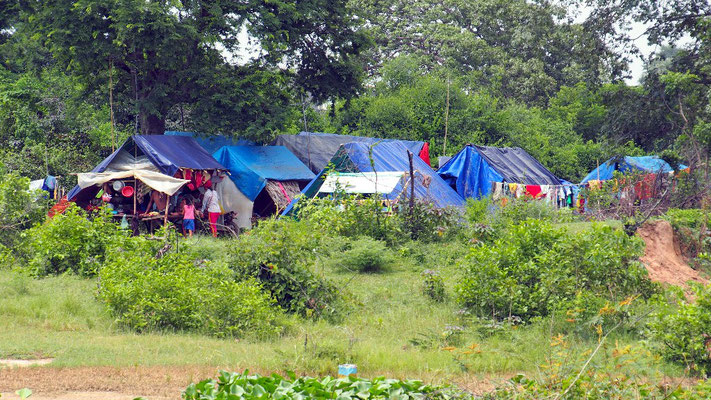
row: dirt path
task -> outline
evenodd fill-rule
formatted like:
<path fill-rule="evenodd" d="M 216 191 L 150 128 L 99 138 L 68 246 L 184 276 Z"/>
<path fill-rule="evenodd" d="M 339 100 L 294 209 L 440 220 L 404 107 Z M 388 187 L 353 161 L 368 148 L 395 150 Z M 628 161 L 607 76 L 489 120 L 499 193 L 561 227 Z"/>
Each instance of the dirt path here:
<path fill-rule="evenodd" d="M 690 267 L 684 258 L 680 248 L 674 237 L 674 232 L 672 226 L 666 221 L 660 220 L 658 221 L 648 222 L 638 229 L 637 234 L 646 242 L 645 252 L 641 260 L 646 267 L 652 280 L 662 283 L 686 287 L 687 282 L 691 281 L 703 283 L 709 282 L 700 276 L 699 272 Z"/>
<path fill-rule="evenodd" d="M 15 391 L 25 387 L 33 390 L 32 400 L 131 400 L 140 396 L 153 400 L 180 399 L 182 392 L 189 383 L 216 376 L 218 368 L 199 366 L 175 367 L 156 366 L 158 367 L 87 367 L 65 368 L 44 367 L 6 368 L 0 369 L 0 392 L 2 400 L 19 399 Z"/>

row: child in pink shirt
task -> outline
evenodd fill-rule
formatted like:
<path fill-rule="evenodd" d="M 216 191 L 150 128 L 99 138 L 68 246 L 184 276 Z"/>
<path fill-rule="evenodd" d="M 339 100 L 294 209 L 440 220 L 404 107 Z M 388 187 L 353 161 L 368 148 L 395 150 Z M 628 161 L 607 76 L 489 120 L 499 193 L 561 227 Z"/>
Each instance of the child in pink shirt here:
<path fill-rule="evenodd" d="M 186 197 L 183 201 L 184 202 L 183 209 L 183 230 L 185 235 L 186 230 L 191 238 L 195 229 L 195 207 L 192 203 L 192 199 L 190 197 Z"/>

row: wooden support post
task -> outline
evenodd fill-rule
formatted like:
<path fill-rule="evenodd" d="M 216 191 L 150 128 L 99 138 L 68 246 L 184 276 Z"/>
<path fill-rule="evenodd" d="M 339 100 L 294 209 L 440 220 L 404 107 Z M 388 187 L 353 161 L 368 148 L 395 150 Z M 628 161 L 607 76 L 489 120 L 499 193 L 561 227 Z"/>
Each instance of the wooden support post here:
<path fill-rule="evenodd" d="M 138 188 L 137 181 L 134 176 L 134 182 L 133 201 L 133 213 L 134 217 L 136 216 L 137 212 L 137 196 Z"/>
<path fill-rule="evenodd" d="M 167 228 L 168 214 L 170 200 L 171 196 L 169 194 L 166 199 L 165 213 L 164 218 L 164 228 Z M 167 233 L 166 234 L 167 236 Z"/>
<path fill-rule="evenodd" d="M 412 218 L 414 207 L 414 199 L 415 191 L 414 187 L 415 181 L 413 161 L 413 153 L 409 150 L 407 151 L 409 162 L 410 184 L 410 193 L 409 208 L 410 206 L 409 213 Z"/>

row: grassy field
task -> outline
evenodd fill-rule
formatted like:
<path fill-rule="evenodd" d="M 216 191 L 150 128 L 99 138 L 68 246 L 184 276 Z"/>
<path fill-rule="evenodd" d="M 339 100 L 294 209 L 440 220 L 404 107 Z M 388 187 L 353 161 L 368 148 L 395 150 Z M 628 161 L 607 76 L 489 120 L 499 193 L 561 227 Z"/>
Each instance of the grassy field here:
<path fill-rule="evenodd" d="M 292 318 L 285 336 L 269 342 L 254 342 L 218 339 L 190 334 L 164 332 L 144 334 L 131 333 L 114 324 L 111 317 L 95 297 L 99 281 L 68 276 L 34 279 L 10 270 L 0 270 L 0 314 L 4 320 L 0 327 L 0 358 L 53 358 L 52 367 L 106 366 L 168 366 L 199 365 L 267 372 L 291 370 L 306 374 L 335 374 L 339 363 L 356 363 L 362 376 L 385 375 L 400 378 L 421 378 L 434 383 L 456 381 L 466 377 L 507 377 L 517 373 L 536 374 L 561 349 L 550 344 L 557 328 L 545 320 L 528 326 L 500 329 L 493 333 L 483 329 L 466 329 L 458 337 L 448 336 L 447 332 L 462 324 L 456 304 L 452 299 L 453 288 L 458 278 L 457 268 L 452 259 L 438 261 L 427 258 L 427 247 L 416 249 L 424 255 L 422 265 L 404 256 L 387 272 L 376 274 L 358 274 L 343 272 L 326 263 L 316 267 L 352 297 L 355 306 L 342 323 L 313 322 Z M 660 373 L 673 376 L 680 375 L 681 371 L 645 354 L 637 338 L 612 334 L 593 364 L 614 363 L 607 355 L 616 347 L 630 346 L 641 354 L 630 368 L 630 373 L 652 376 Z M 449 300 L 439 303 L 429 300 L 421 292 L 421 271 L 435 267 L 445 279 Z M 568 337 L 570 354 L 582 354 L 598 345 L 596 335 Z M 223 242 L 200 238 L 206 245 L 218 250 Z M 477 350 L 465 355 L 461 350 L 470 346 Z"/>

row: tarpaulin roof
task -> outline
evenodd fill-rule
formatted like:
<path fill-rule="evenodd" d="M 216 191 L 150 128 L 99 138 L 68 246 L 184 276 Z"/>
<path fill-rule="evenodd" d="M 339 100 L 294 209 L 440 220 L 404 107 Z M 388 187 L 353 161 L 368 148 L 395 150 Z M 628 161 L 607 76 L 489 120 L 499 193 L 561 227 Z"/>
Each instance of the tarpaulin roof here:
<path fill-rule="evenodd" d="M 630 171 L 637 171 L 653 173 L 668 173 L 674 171 L 670 165 L 665 161 L 657 156 L 625 156 L 623 157 L 615 157 L 611 158 L 589 173 L 580 183 L 585 183 L 591 180 L 605 180 L 612 179 L 614 175 L 614 171 L 620 171 L 624 173 Z M 682 165 L 680 169 L 687 168 Z"/>
<path fill-rule="evenodd" d="M 224 146 L 236 146 L 255 145 L 255 143 L 249 140 L 239 138 L 235 138 L 222 135 L 206 135 L 194 132 L 174 131 L 165 131 L 163 135 L 174 136 L 185 136 L 194 138 L 199 145 L 205 149 L 208 153 L 212 154 Z"/>
<path fill-rule="evenodd" d="M 343 144 L 330 161 L 337 172 L 409 172 L 409 161 L 407 153 L 408 149 L 399 142 L 382 142 L 372 146 L 363 142 Z M 415 173 L 415 198 L 431 202 L 438 207 L 457 206 L 464 206 L 464 200 L 439 177 L 431 167 L 418 157 L 413 157 L 413 166 Z M 409 179 L 401 180 L 389 194 L 384 195 L 385 199 L 396 200 L 405 190 L 409 190 Z M 319 176 L 313 180 L 303 192 L 308 197 L 315 196 L 323 182 L 324 170 Z M 285 213 L 289 212 L 288 208 Z"/>
<path fill-rule="evenodd" d="M 486 196 L 490 193 L 493 182 L 499 182 L 518 183 L 530 185 L 561 185 L 560 180 L 534 158 L 521 148 L 502 148 L 482 146 L 467 145 L 438 170 L 438 174 L 464 198 Z"/>
<path fill-rule="evenodd" d="M 245 196 L 254 201 L 259 193 L 264 189 L 267 180 L 286 181 L 294 180 L 301 181 L 309 181 L 315 178 L 314 174 L 293 154 L 285 146 L 224 146 L 213 154 L 215 158 L 229 169 L 231 179 Z"/>
<path fill-rule="evenodd" d="M 181 136 L 147 135 L 135 135 L 130 137 L 113 153 L 106 158 L 90 172 L 97 173 L 105 172 L 120 154 L 144 155 L 161 173 L 172 176 L 181 168 L 200 170 L 227 170 L 224 166 L 218 162 L 191 137 Z M 67 199 L 72 200 L 81 189 L 77 184 L 69 193 Z"/>
<path fill-rule="evenodd" d="M 285 146 L 315 173 L 319 172 L 326 167 L 329 162 L 343 144 L 354 142 L 358 142 L 372 144 L 379 142 L 397 142 L 404 146 L 426 162 L 429 166 L 429 147 L 427 143 L 422 141 L 411 141 L 391 139 L 382 139 L 366 137 L 308 132 L 302 132 L 297 135 L 279 135 L 273 143 L 275 145 L 280 145 Z"/>

